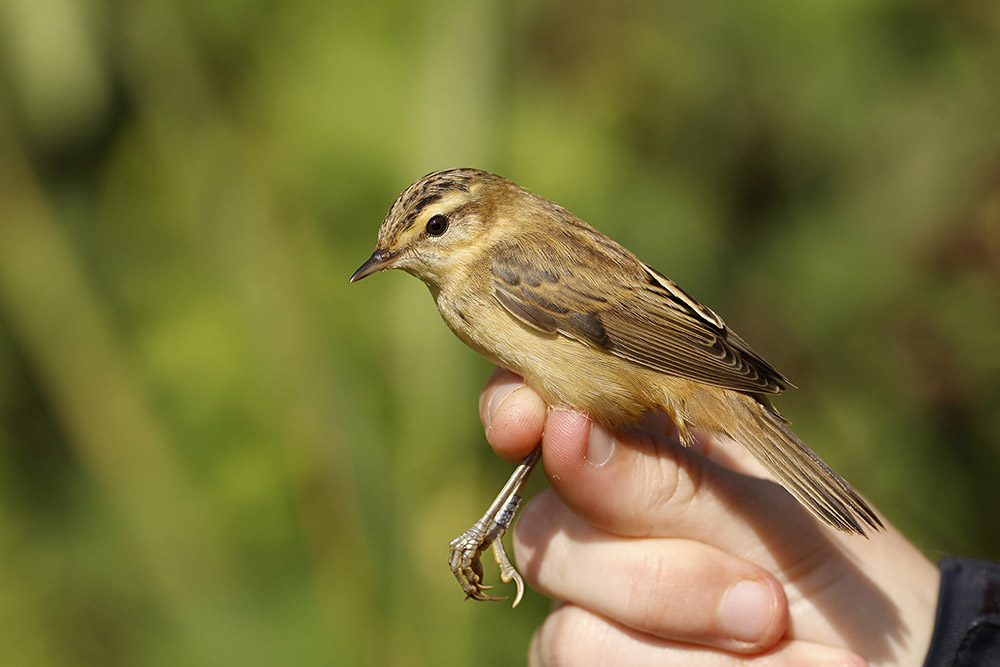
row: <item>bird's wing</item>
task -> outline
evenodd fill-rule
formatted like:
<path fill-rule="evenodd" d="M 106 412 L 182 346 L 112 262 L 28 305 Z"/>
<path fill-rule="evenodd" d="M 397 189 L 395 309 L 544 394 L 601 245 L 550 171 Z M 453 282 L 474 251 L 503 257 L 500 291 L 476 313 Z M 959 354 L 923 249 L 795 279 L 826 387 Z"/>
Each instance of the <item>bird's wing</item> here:
<path fill-rule="evenodd" d="M 492 253 L 491 274 L 494 297 L 510 314 L 539 331 L 560 334 L 658 372 L 747 393 L 780 393 L 790 382 L 731 331 L 717 315 L 693 299 L 669 279 L 646 265 L 618 245 L 602 250 L 588 244 L 585 258 L 563 245 L 546 246 L 544 254 L 527 251 L 524 245 L 511 244 Z"/>

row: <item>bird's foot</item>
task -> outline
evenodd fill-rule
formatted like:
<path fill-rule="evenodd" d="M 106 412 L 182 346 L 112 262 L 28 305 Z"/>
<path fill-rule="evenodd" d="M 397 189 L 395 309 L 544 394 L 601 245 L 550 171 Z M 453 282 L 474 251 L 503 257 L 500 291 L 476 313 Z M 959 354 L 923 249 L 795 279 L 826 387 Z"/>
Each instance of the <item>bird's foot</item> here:
<path fill-rule="evenodd" d="M 479 600 L 501 600 L 506 598 L 492 596 L 485 592 L 493 587 L 483 584 L 484 573 L 480 555 L 491 544 L 486 539 L 481 523 L 477 522 L 474 526 L 461 535 L 450 542 L 449 555 L 449 565 L 454 575 L 468 598 Z"/>
<path fill-rule="evenodd" d="M 505 551 L 502 539 L 510 525 L 522 501 L 520 496 L 512 495 L 507 500 L 496 517 L 485 516 L 464 533 L 450 542 L 449 557 L 449 566 L 468 598 L 493 601 L 504 600 L 508 597 L 496 597 L 485 592 L 493 588 L 483 583 L 484 577 L 481 555 L 488 547 L 492 546 L 495 559 L 500 569 L 500 576 L 503 583 L 515 582 L 517 592 L 512 606 L 516 607 L 522 599 L 524 591 L 523 579 L 511 562 Z"/>
<path fill-rule="evenodd" d="M 495 559 L 500 569 L 501 580 L 506 584 L 514 580 L 517 590 L 512 607 L 518 606 L 524 592 L 524 582 L 505 552 L 502 538 L 511 525 L 522 501 L 520 493 L 541 456 L 541 448 L 536 448 L 518 466 L 484 515 L 470 529 L 450 542 L 449 559 L 450 568 L 468 598 L 479 600 L 503 600 L 507 597 L 496 597 L 486 593 L 493 587 L 483 584 L 482 553 L 492 544 Z"/>

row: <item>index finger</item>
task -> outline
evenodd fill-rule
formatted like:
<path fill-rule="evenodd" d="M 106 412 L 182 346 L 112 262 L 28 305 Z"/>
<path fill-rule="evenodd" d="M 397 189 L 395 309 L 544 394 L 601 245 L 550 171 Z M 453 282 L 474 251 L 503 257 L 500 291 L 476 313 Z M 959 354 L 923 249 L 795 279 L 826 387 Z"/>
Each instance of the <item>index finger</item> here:
<path fill-rule="evenodd" d="M 524 383 L 523 378 L 505 369 L 497 367 L 487 380 L 480 395 L 479 410 L 487 440 L 499 457 L 512 462 L 524 459 L 541 441 L 548 407 L 538 394 Z"/>

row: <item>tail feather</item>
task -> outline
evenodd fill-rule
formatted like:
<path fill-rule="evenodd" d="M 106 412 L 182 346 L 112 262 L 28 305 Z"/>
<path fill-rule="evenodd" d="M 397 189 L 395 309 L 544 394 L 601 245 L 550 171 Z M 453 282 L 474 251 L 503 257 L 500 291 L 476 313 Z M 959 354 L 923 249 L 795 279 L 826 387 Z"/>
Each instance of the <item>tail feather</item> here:
<path fill-rule="evenodd" d="M 787 426 L 785 420 L 766 403 L 762 403 L 752 396 L 735 392 L 726 392 L 723 398 L 718 391 L 696 397 L 686 405 L 693 424 L 722 433 L 740 443 L 795 497 L 815 515 L 833 527 L 846 532 L 865 535 L 865 525 L 876 530 L 884 530 L 882 522 L 865 500 L 842 478 L 805 445 Z"/>

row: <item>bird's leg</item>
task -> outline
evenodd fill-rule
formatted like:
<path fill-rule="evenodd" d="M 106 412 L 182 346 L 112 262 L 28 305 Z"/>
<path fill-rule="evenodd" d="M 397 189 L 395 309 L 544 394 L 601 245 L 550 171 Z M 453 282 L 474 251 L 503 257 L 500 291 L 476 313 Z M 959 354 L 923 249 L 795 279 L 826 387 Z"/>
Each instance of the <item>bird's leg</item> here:
<path fill-rule="evenodd" d="M 494 597 L 484 592 L 492 587 L 483 584 L 483 570 L 480 558 L 483 551 L 492 545 L 496 561 L 500 568 L 502 581 L 506 583 L 513 580 L 518 588 L 513 607 L 520 602 L 524 589 L 523 580 L 506 555 L 502 541 L 503 536 L 512 523 L 522 501 L 520 493 L 540 458 L 541 452 L 540 447 L 532 451 L 517 467 L 487 511 L 470 529 L 450 542 L 449 562 L 451 569 L 468 597 L 479 600 L 502 600 L 506 597 Z"/>

